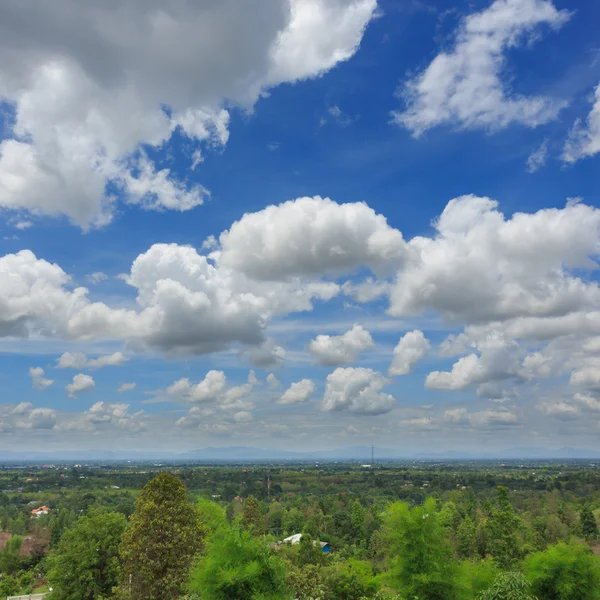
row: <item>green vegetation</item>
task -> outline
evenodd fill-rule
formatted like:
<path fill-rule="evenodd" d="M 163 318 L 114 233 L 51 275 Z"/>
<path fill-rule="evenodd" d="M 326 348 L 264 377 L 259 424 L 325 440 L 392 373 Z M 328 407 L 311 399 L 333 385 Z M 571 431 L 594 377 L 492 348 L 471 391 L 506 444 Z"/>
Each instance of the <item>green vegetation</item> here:
<path fill-rule="evenodd" d="M 0 556 L 0 596 L 52 588 L 52 600 L 353 600 L 600 600 L 600 539 L 596 515 L 600 507 L 600 471 L 596 466 L 574 461 L 562 464 L 544 461 L 530 464 L 458 463 L 429 463 L 383 464 L 368 470 L 352 464 L 259 466 L 214 465 L 208 466 L 108 465 L 28 467 L 0 469 L 0 523 L 3 529 Z M 32 509 L 49 506 L 49 513 L 36 517 Z M 294 543 L 283 543 L 284 538 L 297 534 Z"/>

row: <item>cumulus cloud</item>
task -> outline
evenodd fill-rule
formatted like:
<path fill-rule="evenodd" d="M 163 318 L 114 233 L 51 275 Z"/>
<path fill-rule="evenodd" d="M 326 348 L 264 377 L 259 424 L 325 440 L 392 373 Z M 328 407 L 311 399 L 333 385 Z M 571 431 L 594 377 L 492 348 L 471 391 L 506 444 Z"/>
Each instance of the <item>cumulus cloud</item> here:
<path fill-rule="evenodd" d="M 434 371 L 428 374 L 424 386 L 429 389 L 446 390 L 461 390 L 470 387 L 505 380 L 511 378 L 521 378 L 525 377 L 521 364 L 520 346 L 515 342 L 506 340 L 500 335 L 496 334 L 474 344 L 481 354 L 472 353 L 461 358 L 453 364 L 451 371 Z"/>
<path fill-rule="evenodd" d="M 400 376 L 410 374 L 418 362 L 423 358 L 430 348 L 430 343 L 419 329 L 405 334 L 399 341 L 394 349 L 392 362 L 388 370 L 388 375 L 393 376 Z"/>
<path fill-rule="evenodd" d="M 108 275 L 107 275 L 103 272 L 97 271 L 99 272 L 94 272 L 86 276 L 86 279 L 90 284 L 95 285 L 99 284 L 108 279 Z"/>
<path fill-rule="evenodd" d="M 86 374 L 81 373 L 74 376 L 72 382 L 66 386 L 69 397 L 76 399 L 77 394 L 88 392 L 95 388 L 95 383 L 92 377 Z"/>
<path fill-rule="evenodd" d="M 302 380 L 291 384 L 290 386 L 277 401 L 278 404 L 293 404 L 306 402 L 311 398 L 315 391 L 315 385 L 310 379 L 303 379 Z"/>
<path fill-rule="evenodd" d="M 245 215 L 220 236 L 221 250 L 218 257 L 219 263 L 256 279 L 269 280 L 284 280 L 294 276 L 307 276 L 318 277 L 331 272 L 338 273 L 353 272 L 360 264 L 376 269 L 399 263 L 405 258 L 406 245 L 399 231 L 389 226 L 385 218 L 363 203 L 339 204 L 330 199 L 316 196 L 295 199 L 276 206 L 270 206 L 261 211 Z"/>
<path fill-rule="evenodd" d="M 578 120 L 571 131 L 563 152 L 563 158 L 566 162 L 573 163 L 581 159 L 592 156 L 600 152 L 600 83 L 595 90 L 595 101 L 585 123 Z"/>
<path fill-rule="evenodd" d="M 53 429 L 57 421 L 57 414 L 55 410 L 47 408 L 34 408 L 31 403 L 21 403 L 13 409 L 12 414 L 15 418 L 12 422 L 12 426 L 18 429 L 23 429 L 42 430 Z"/>
<path fill-rule="evenodd" d="M 516 213 L 508 220 L 497 209 L 497 202 L 488 198 L 469 195 L 451 200 L 434 224 L 437 232 L 434 238 L 417 237 L 410 241 L 410 259 L 405 268 L 398 272 L 388 311 L 394 316 L 410 316 L 429 310 L 437 311 L 448 320 L 469 324 L 514 319 L 519 317 L 554 318 L 568 315 L 578 310 L 595 309 L 600 301 L 600 291 L 597 284 L 572 275 L 568 269 L 596 269 L 598 264 L 591 259 L 598 251 L 600 239 L 600 210 L 574 201 L 561 209 L 543 209 L 533 214 Z"/>
<path fill-rule="evenodd" d="M 87 410 L 64 421 L 57 428 L 64 431 L 77 431 L 88 432 L 105 431 L 109 429 L 125 430 L 129 433 L 136 433 L 146 430 L 146 425 L 143 419 L 143 411 L 139 411 L 133 414 L 129 412 L 129 405 L 124 403 L 112 403 L 101 401 L 95 403 Z"/>
<path fill-rule="evenodd" d="M 380 373 L 368 368 L 350 368 L 338 368 L 326 377 L 326 386 L 323 401 L 323 410 L 328 411 L 346 410 L 357 413 L 370 414 L 379 414 L 391 411 L 395 405 L 395 400 L 393 396 L 380 390 L 389 383 L 388 379 Z"/>
<path fill-rule="evenodd" d="M 120 385 L 117 389 L 117 393 L 121 393 L 133 390 L 136 388 L 136 383 L 132 382 L 133 383 L 124 383 Z"/>
<path fill-rule="evenodd" d="M 374 347 L 374 343 L 370 333 L 360 325 L 354 325 L 352 329 L 339 336 L 319 335 L 310 342 L 309 349 L 315 358 L 318 364 L 332 366 L 351 364 L 357 360 L 361 352 Z"/>
<path fill-rule="evenodd" d="M 556 9 L 550 0 L 495 0 L 488 8 L 468 16 L 462 21 L 456 33 L 455 45 L 451 51 L 439 53 L 424 71 L 408 81 L 401 92 L 406 104 L 405 110 L 392 113 L 394 122 L 407 128 L 417 137 L 433 127 L 446 123 L 466 128 L 502 129 L 515 122 L 530 127 L 536 127 L 556 118 L 560 110 L 566 105 L 566 101 L 544 96 L 526 96 L 510 93 L 500 79 L 508 51 L 538 36 L 543 24 L 558 30 L 570 17 L 569 11 Z"/>
<path fill-rule="evenodd" d="M 31 367 L 29 370 L 29 374 L 32 379 L 33 388 L 39 391 L 43 391 L 47 389 L 54 384 L 54 380 L 49 379 L 45 377 L 45 372 L 43 368 L 39 367 Z"/>
<path fill-rule="evenodd" d="M 266 379 L 268 387 L 272 389 L 278 388 L 281 384 L 278 378 L 272 373 L 270 373 L 267 377 Z"/>
<path fill-rule="evenodd" d="M 86 368 L 98 369 L 108 366 L 120 366 L 130 359 L 120 352 L 116 352 L 110 355 L 103 355 L 93 359 L 89 359 L 84 353 L 78 352 L 76 353 L 66 352 L 61 355 L 57 361 L 56 368 L 61 369 L 69 368 L 78 370 Z"/>
<path fill-rule="evenodd" d="M 115 211 L 114 199 L 104 194 L 107 182 L 122 188 L 126 201 L 151 209 L 186 210 L 201 203 L 207 192 L 200 186 L 185 186 L 168 171 L 150 164 L 140 149 L 145 145 L 158 147 L 177 130 L 207 148 L 227 143 L 229 115 L 222 104 L 251 107 L 263 91 L 280 84 L 317 76 L 353 55 L 376 8 L 376 0 L 264 0 L 240 4 L 233 0 L 188 2 L 175 0 L 167 5 L 156 2 L 135 2 L 122 6 L 106 3 L 57 1 L 51 8 L 42 0 L 30 0 L 3 6 L 0 12 L 0 37 L 4 51 L 0 72 L 0 95 L 13 105 L 15 117 L 10 139 L 0 143 L 0 207 L 53 215 L 64 214 L 83 228 L 109 223 Z"/>
<path fill-rule="evenodd" d="M 223 371 L 211 370 L 206 375 L 204 379 L 198 383 L 194 384 L 187 378 L 183 378 L 175 382 L 165 390 L 167 395 L 175 399 L 181 400 L 195 404 L 218 404 L 221 409 L 230 411 L 245 408 L 252 408 L 253 404 L 246 399 L 256 386 L 260 383 L 256 377 L 254 371 L 250 370 L 246 383 L 234 386 L 228 386 L 227 377 Z"/>

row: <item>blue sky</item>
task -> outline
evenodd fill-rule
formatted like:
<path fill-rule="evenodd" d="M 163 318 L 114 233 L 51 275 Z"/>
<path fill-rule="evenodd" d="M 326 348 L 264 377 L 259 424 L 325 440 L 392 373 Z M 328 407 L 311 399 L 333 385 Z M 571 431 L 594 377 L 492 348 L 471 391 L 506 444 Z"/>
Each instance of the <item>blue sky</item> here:
<path fill-rule="evenodd" d="M 530 445 L 600 447 L 600 299 L 596 260 L 600 246 L 600 41 L 594 24 L 600 20 L 598 3 L 503 0 L 459 3 L 371 0 L 273 0 L 239 11 L 234 3 L 133 3 L 120 12 L 83 1 L 65 24 L 66 3 L 1 7 L 0 125 L 0 378 L 2 389 L 0 449 L 27 439 L 32 448 L 187 449 L 211 445 L 244 444 L 295 449 L 377 443 L 413 451 Z M 377 285 L 379 295 L 360 294 Z"/>

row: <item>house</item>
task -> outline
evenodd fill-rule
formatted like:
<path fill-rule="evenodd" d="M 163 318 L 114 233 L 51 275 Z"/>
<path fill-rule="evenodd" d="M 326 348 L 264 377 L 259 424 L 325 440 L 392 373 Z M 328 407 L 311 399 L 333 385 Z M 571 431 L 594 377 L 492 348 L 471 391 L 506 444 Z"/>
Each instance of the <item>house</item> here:
<path fill-rule="evenodd" d="M 42 506 L 40 507 L 31 511 L 31 516 L 37 518 L 41 516 L 49 514 L 49 513 L 51 509 L 46 506 Z"/>
<path fill-rule="evenodd" d="M 288 537 L 283 540 L 279 544 L 286 544 L 295 545 L 299 543 L 303 535 L 302 533 L 298 533 Z M 331 553 L 331 548 L 329 542 L 318 542 L 313 540 L 313 546 L 319 544 L 323 553 Z"/>

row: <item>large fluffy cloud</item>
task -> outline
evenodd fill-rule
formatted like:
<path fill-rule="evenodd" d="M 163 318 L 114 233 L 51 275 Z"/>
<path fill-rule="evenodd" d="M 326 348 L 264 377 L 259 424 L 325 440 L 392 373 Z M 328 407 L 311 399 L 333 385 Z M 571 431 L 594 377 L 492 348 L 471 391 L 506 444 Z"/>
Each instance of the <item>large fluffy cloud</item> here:
<path fill-rule="evenodd" d="M 395 405 L 395 400 L 393 396 L 380 390 L 389 383 L 388 379 L 380 373 L 368 368 L 338 368 L 327 376 L 325 393 L 323 399 L 323 410 L 328 411 L 348 410 L 355 413 L 372 414 L 379 414 L 391 411 Z"/>
<path fill-rule="evenodd" d="M 376 7 L 376 0 L 251 0 L 241 4 L 233 0 L 214 0 L 160 2 L 136 0 L 123 4 L 60 0 L 51 6 L 41 0 L 3 3 L 0 12 L 0 95 L 14 106 L 12 137 L 0 143 L 0 207 L 54 215 L 63 214 L 84 228 L 109 222 L 114 212 L 114 203 L 104 190 L 109 181 L 121 188 L 127 201 L 148 208 L 187 210 L 202 203 L 207 192 L 202 186 L 188 187 L 177 181 L 167 169 L 159 169 L 140 152 L 143 145 L 160 146 L 177 129 L 206 147 L 227 143 L 229 114 L 223 107 L 225 101 L 250 107 L 266 88 L 319 75 L 354 54 Z"/>
<path fill-rule="evenodd" d="M 309 348 L 318 363 L 322 365 L 334 366 L 354 363 L 358 358 L 361 351 L 374 347 L 374 343 L 370 333 L 360 325 L 354 325 L 351 329 L 339 336 L 319 335 L 310 342 Z"/>
<path fill-rule="evenodd" d="M 95 382 L 92 377 L 86 374 L 79 373 L 75 375 L 71 383 L 66 386 L 69 397 L 76 399 L 77 395 L 81 393 L 89 392 L 95 388 Z"/>
<path fill-rule="evenodd" d="M 425 71 L 408 81 L 402 93 L 406 102 L 406 109 L 393 114 L 395 122 L 407 127 L 416 137 L 431 128 L 444 123 L 456 124 L 466 128 L 500 129 L 514 122 L 534 127 L 554 119 L 566 103 L 557 99 L 541 96 L 523 96 L 510 93 L 500 78 L 508 52 L 528 39 L 534 39 L 544 24 L 558 30 L 569 18 L 570 14 L 567 10 L 557 10 L 550 0 L 495 0 L 490 7 L 464 18 L 456 34 L 456 42 L 452 51 L 439 53 Z"/>
<path fill-rule="evenodd" d="M 571 201 L 564 209 L 544 209 L 532 214 L 517 213 L 507 220 L 497 209 L 497 201 L 470 195 L 451 200 L 434 224 L 437 231 L 434 238 L 417 237 L 410 241 L 410 259 L 405 269 L 399 271 L 391 297 L 390 313 L 396 316 L 409 316 L 431 308 L 449 319 L 464 323 L 486 322 L 521 317 L 555 317 L 586 309 L 590 310 L 600 305 L 600 291 L 597 284 L 587 282 L 571 273 L 570 269 L 594 269 L 598 266 L 592 259 L 600 248 L 600 209 Z"/>
<path fill-rule="evenodd" d="M 360 265 L 389 268 L 390 263 L 399 262 L 404 258 L 406 247 L 400 232 L 388 225 L 385 218 L 363 203 L 339 204 L 329 199 L 317 196 L 312 198 L 301 198 L 246 215 L 220 236 L 221 250 L 219 256 L 220 263 L 256 279 L 271 280 L 281 280 L 296 276 L 321 276 L 328 272 L 341 273 L 355 270 Z"/>

